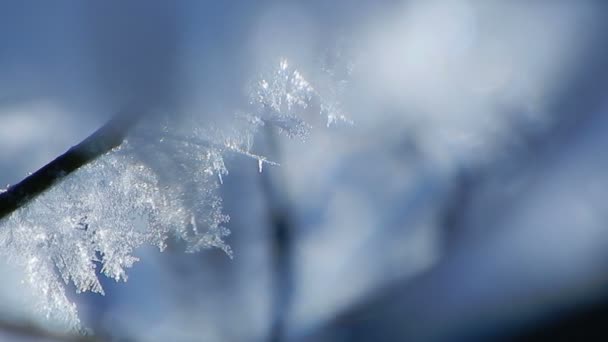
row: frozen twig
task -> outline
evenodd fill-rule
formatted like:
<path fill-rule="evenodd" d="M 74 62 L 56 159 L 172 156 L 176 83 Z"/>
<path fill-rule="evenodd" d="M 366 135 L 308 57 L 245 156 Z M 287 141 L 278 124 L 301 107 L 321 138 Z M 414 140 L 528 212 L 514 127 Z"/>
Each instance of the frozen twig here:
<path fill-rule="evenodd" d="M 4 192 L 0 193 L 0 220 L 26 204 L 34 198 L 50 188 L 56 183 L 79 168 L 117 147 L 122 143 L 129 130 L 135 123 L 140 115 L 121 113 L 114 117 L 103 126 L 83 141 L 55 159 L 17 184 L 10 186 Z"/>

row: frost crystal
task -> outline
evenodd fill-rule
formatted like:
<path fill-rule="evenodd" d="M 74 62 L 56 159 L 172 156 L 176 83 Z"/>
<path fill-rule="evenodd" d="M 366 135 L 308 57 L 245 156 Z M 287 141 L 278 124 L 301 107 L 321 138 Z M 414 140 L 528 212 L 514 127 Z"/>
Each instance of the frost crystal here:
<path fill-rule="evenodd" d="M 259 80 L 251 93 L 250 102 L 254 107 L 254 112 L 258 119 L 278 127 L 280 131 L 290 137 L 306 138 L 310 132 L 311 126 L 303 119 L 307 112 L 316 112 L 326 117 L 328 126 L 339 121 L 351 123 L 343 112 L 342 107 L 337 99 L 337 85 L 332 84 L 328 91 L 322 92 L 314 88 L 304 77 L 301 72 L 290 66 L 287 60 L 281 59 L 278 68 L 268 75 Z"/>
<path fill-rule="evenodd" d="M 224 160 L 227 155 L 236 154 L 256 160 L 261 173 L 264 164 L 278 165 L 252 151 L 254 136 L 263 125 L 274 125 L 290 137 L 306 137 L 311 126 L 300 118 L 304 110 L 314 105 L 330 121 L 340 119 L 307 80 L 285 60 L 281 60 L 277 69 L 256 83 L 250 95 L 250 108 L 245 108 L 227 123 L 216 125 L 194 116 L 179 125 L 167 120 L 164 124 L 142 123 L 120 147 L 80 169 L 0 222 L 0 255 L 10 263 L 25 270 L 24 285 L 29 286 L 37 296 L 36 310 L 43 316 L 71 329 L 80 329 L 77 307 L 66 296 L 65 285 L 72 282 L 78 291 L 104 292 L 97 276 L 101 274 L 119 281 L 127 281 L 126 270 L 139 260 L 132 253 L 143 244 L 152 244 L 164 250 L 168 236 L 174 236 L 186 241 L 187 252 L 195 252 L 203 248 L 218 247 L 231 256 L 230 248 L 223 240 L 230 232 L 223 226 L 230 218 L 222 212 L 222 202 L 216 190 L 228 173 Z"/>

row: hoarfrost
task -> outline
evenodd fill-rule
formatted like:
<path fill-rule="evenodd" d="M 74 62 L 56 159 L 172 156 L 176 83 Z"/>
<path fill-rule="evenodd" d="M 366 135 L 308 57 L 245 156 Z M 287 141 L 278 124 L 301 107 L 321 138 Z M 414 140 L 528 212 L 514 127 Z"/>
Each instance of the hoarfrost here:
<path fill-rule="evenodd" d="M 251 93 L 250 102 L 255 108 L 255 112 L 259 119 L 275 126 L 283 133 L 292 138 L 306 139 L 312 126 L 303 119 L 307 112 L 316 112 L 326 117 L 328 127 L 333 123 L 340 121 L 348 123 L 352 123 L 344 113 L 341 105 L 337 98 L 341 81 L 333 83 L 328 91 L 323 92 L 313 87 L 300 71 L 292 67 L 286 59 L 281 59 L 278 68 L 268 75 L 270 77 L 263 77 L 259 80 Z M 324 70 L 327 74 L 330 70 Z"/>
<path fill-rule="evenodd" d="M 305 110 L 315 105 L 319 113 L 327 116 L 328 123 L 346 118 L 336 114 L 335 105 L 326 102 L 298 70 L 283 58 L 276 69 L 256 82 L 250 95 L 250 107 L 234 115 L 227 125 L 215 125 L 193 115 L 179 126 L 170 120 L 142 123 L 121 146 L 78 170 L 0 222 L 0 256 L 25 272 L 24 285 L 30 287 L 36 295 L 35 309 L 42 316 L 68 329 L 81 330 L 81 325 L 76 306 L 67 298 L 65 285 L 73 282 L 77 292 L 88 291 L 104 294 L 98 273 L 121 282 L 128 279 L 126 270 L 139 260 L 132 253 L 143 244 L 152 244 L 163 250 L 169 237 L 174 236 L 186 241 L 186 252 L 195 252 L 204 248 L 217 247 L 232 255 L 231 249 L 223 240 L 230 232 L 223 226 L 230 218 L 222 212 L 222 201 L 217 194 L 217 189 L 228 172 L 224 159 L 227 155 L 236 154 L 256 160 L 261 173 L 264 164 L 279 165 L 252 151 L 255 133 L 263 126 L 271 124 L 290 137 L 306 138 L 311 126 L 301 118 Z"/>

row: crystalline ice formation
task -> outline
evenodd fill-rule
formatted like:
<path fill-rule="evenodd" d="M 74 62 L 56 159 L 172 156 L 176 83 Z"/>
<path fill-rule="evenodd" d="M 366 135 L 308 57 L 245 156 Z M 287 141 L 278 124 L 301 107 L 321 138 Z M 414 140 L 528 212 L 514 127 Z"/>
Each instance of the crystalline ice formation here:
<path fill-rule="evenodd" d="M 163 249 L 169 235 L 185 240 L 188 252 L 195 252 L 203 248 L 218 247 L 231 256 L 231 250 L 223 239 L 229 232 L 223 225 L 230 219 L 222 211 L 222 202 L 216 191 L 228 171 L 223 160 L 227 154 L 242 155 L 257 160 L 260 173 L 264 164 L 277 165 L 252 151 L 254 135 L 263 125 L 274 125 L 291 137 L 305 137 L 311 127 L 299 115 L 314 103 L 330 122 L 336 119 L 309 82 L 285 60 L 281 60 L 277 69 L 257 83 L 251 95 L 251 107 L 235 115 L 228 125 L 216 126 L 193 116 L 178 127 L 174 122 L 144 123 L 142 128 L 136 129 L 120 147 L 78 170 L 0 222 L 0 256 L 25 271 L 24 285 L 29 286 L 37 296 L 36 310 L 43 316 L 65 327 L 77 330 L 81 327 L 76 307 L 66 296 L 65 285 L 72 282 L 77 290 L 104 293 L 96 274 L 101 273 L 116 280 L 127 280 L 126 271 L 139 259 L 132 254 L 142 244 L 151 244 Z"/>
<path fill-rule="evenodd" d="M 327 87 L 330 91 L 325 94 L 314 88 L 303 76 L 301 72 L 291 66 L 287 60 L 281 59 L 278 67 L 273 72 L 259 80 L 250 95 L 250 103 L 255 107 L 254 112 L 260 120 L 278 127 L 280 131 L 290 137 L 304 138 L 308 136 L 311 126 L 303 119 L 307 111 L 316 112 L 326 117 L 328 126 L 339 121 L 351 123 L 343 112 L 342 107 L 336 98 L 339 84 L 332 84 Z"/>
<path fill-rule="evenodd" d="M 127 143 L 122 148 L 102 157 L 80 169 L 24 207 L 13 213 L 3 222 L 0 231 L 0 254 L 9 259 L 10 263 L 24 268 L 27 275 L 24 283 L 34 289 L 41 297 L 37 308 L 43 315 L 72 328 L 79 328 L 79 322 L 75 306 L 67 299 L 63 283 L 72 282 L 78 291 L 91 291 L 104 294 L 96 274 L 96 268 L 105 275 L 118 281 L 127 279 L 126 270 L 139 260 L 132 255 L 134 250 L 143 244 L 152 244 L 164 249 L 166 238 L 171 234 L 179 236 L 187 242 L 189 252 L 208 247 L 220 247 L 230 254 L 230 249 L 222 239 L 228 232 L 222 225 L 229 218 L 221 212 L 221 201 L 214 193 L 217 186 L 210 175 L 201 172 L 197 178 L 189 181 L 197 185 L 196 197 L 181 193 L 182 189 L 173 189 L 171 184 L 164 184 L 162 179 L 146 164 L 134 156 L 132 149 Z M 215 160 L 209 157 L 203 167 L 213 167 Z"/>

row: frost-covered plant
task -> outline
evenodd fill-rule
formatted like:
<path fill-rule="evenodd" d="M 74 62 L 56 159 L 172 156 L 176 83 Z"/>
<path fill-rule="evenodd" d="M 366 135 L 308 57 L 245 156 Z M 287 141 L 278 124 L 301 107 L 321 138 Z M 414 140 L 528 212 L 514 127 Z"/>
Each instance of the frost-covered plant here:
<path fill-rule="evenodd" d="M 143 122 L 132 130 L 121 145 L 80 168 L 0 221 L 0 255 L 26 272 L 23 284 L 29 286 L 37 296 L 37 311 L 48 319 L 74 330 L 81 328 L 76 306 L 66 297 L 66 284 L 73 283 L 77 291 L 104 292 L 97 275 L 101 273 L 116 280 L 127 280 L 126 270 L 139 260 L 132 253 L 143 244 L 152 244 L 163 250 L 169 237 L 173 236 L 186 241 L 187 252 L 195 252 L 203 248 L 217 247 L 232 255 L 230 248 L 223 239 L 230 233 L 223 225 L 230 219 L 222 210 L 222 202 L 216 191 L 228 173 L 224 160 L 230 154 L 241 155 L 255 160 L 261 173 L 265 164 L 277 164 L 253 152 L 254 136 L 261 126 L 272 125 L 290 137 L 306 138 L 311 127 L 301 115 L 311 108 L 327 117 L 328 123 L 345 117 L 340 113 L 328 109 L 337 107 L 324 100 L 302 74 L 283 59 L 275 70 L 256 81 L 250 93 L 249 105 L 224 122 L 216 124 L 192 115 L 178 124 L 169 119 Z"/>

